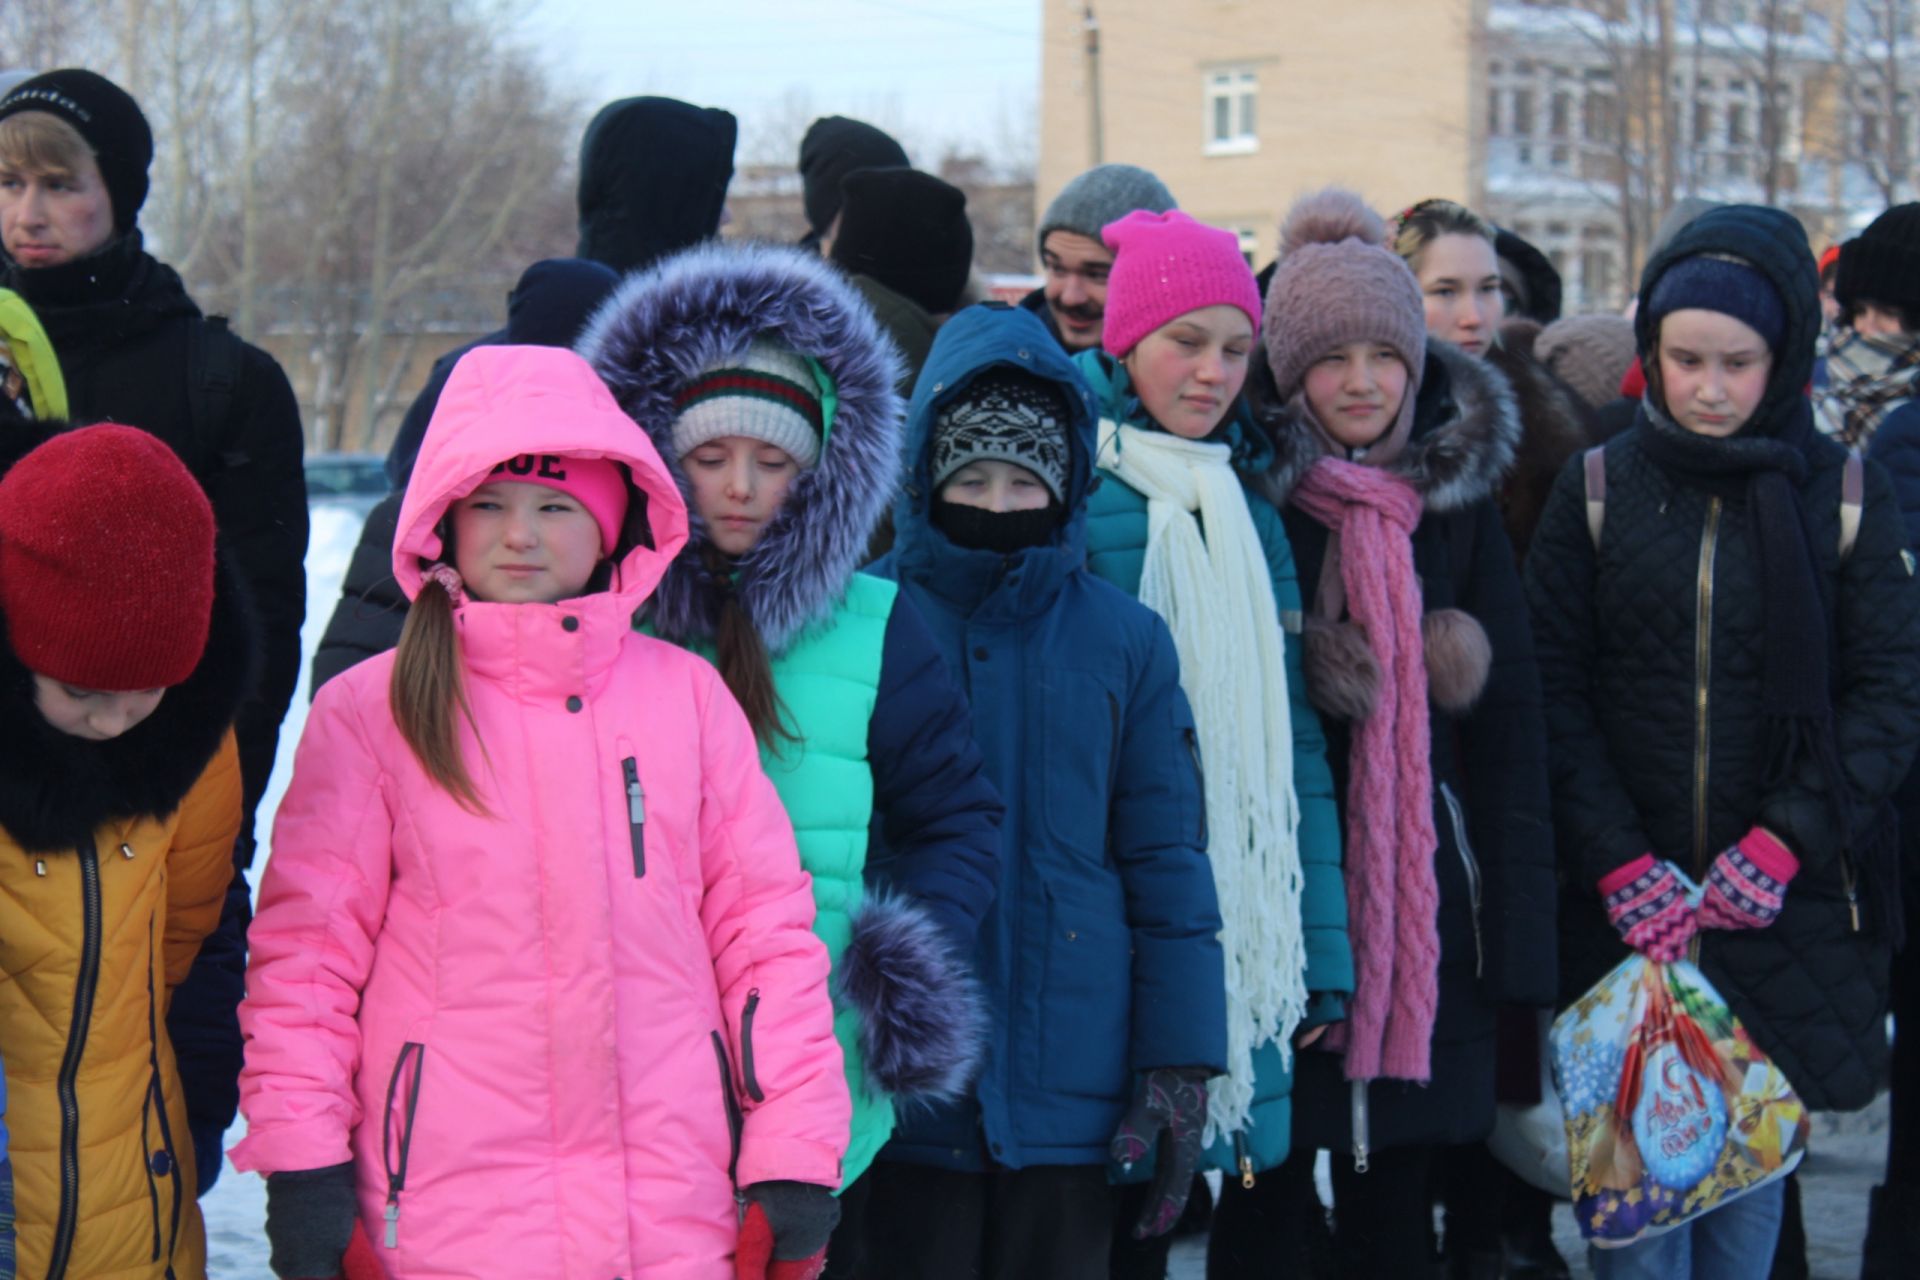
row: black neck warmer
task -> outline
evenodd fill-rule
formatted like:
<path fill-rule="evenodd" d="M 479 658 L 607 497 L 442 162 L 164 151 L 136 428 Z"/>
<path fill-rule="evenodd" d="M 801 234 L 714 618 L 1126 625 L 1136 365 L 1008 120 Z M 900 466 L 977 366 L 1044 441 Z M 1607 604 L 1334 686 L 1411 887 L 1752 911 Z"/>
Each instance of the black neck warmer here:
<path fill-rule="evenodd" d="M 57 266 L 26 269 L 8 258 L 6 278 L 11 286 L 35 307 L 59 307 L 78 306 L 118 299 L 125 293 L 143 256 L 142 236 L 136 230 L 111 241 L 96 252 Z"/>
<path fill-rule="evenodd" d="M 963 548 L 1008 554 L 1049 543 L 1061 523 L 1062 508 L 1056 500 L 1044 508 L 1004 512 L 997 512 L 940 499 L 933 504 L 930 521 L 956 545 Z"/>

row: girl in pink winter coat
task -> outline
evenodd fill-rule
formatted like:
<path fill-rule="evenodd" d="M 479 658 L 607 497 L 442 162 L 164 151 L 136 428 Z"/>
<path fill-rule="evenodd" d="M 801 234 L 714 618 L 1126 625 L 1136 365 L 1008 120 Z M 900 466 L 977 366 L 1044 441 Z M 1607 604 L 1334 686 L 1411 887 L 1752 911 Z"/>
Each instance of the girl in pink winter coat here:
<path fill-rule="evenodd" d="M 316 698 L 277 823 L 251 942 L 242 1100 L 250 1131 L 234 1163 L 268 1174 L 268 1234 L 280 1277 L 333 1277 L 358 1223 L 393 1280 L 809 1277 L 833 1225 L 850 1112 L 809 885 L 746 720 L 712 667 L 678 647 L 632 632 L 629 621 L 687 538 L 686 507 L 658 456 L 581 358 L 560 349 L 493 346 L 461 359 L 437 407 L 399 520 L 394 574 L 414 603 L 399 647 L 331 681 Z"/>

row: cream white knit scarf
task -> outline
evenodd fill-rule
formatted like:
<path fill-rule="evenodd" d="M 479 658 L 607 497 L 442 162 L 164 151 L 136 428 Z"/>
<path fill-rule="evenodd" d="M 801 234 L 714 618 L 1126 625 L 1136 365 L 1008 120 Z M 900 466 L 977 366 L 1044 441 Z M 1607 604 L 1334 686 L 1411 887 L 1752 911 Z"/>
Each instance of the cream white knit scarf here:
<path fill-rule="evenodd" d="M 1204 443 L 1104 420 L 1100 424 L 1099 464 L 1148 499 L 1148 533 L 1139 599 L 1166 621 L 1176 644 L 1183 688 L 1194 713 L 1203 768 L 1211 861 L 1222 915 L 1228 1011 L 1228 1074 L 1211 1082 L 1205 1141 L 1246 1128 L 1254 1095 L 1253 1052 L 1271 1040 L 1291 1063 L 1291 1037 L 1306 1011 L 1305 956 L 1300 903 L 1303 881 L 1298 845 L 1299 808 L 1294 785 L 1289 693 L 1280 622 L 1266 558 L 1226 445 Z"/>

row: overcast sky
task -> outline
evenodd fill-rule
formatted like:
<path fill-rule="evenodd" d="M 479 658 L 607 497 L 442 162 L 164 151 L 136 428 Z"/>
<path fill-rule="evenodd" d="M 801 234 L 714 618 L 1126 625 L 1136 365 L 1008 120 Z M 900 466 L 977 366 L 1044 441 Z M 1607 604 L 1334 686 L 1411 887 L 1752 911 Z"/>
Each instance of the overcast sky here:
<path fill-rule="evenodd" d="M 550 58 L 562 81 L 591 102 L 634 94 L 658 93 L 731 110 L 742 119 L 741 161 L 760 137 L 801 106 L 812 115 L 851 114 L 903 133 L 917 164 L 938 159 L 918 153 L 961 141 L 990 146 L 1006 134 L 1010 120 L 1025 128 L 1036 105 L 1041 4 L 1067 0 L 655 0 L 639 3 L 602 0 L 537 0 L 522 30 Z"/>

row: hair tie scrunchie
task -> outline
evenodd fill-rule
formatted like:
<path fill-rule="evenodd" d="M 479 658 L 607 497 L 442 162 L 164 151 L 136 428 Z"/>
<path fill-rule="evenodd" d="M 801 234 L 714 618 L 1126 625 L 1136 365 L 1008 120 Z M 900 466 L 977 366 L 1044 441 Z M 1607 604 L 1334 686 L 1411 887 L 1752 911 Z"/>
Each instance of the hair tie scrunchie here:
<path fill-rule="evenodd" d="M 446 592 L 452 605 L 457 607 L 467 602 L 463 579 L 457 570 L 452 566 L 443 562 L 435 562 L 424 571 L 423 580 L 439 584 Z"/>

